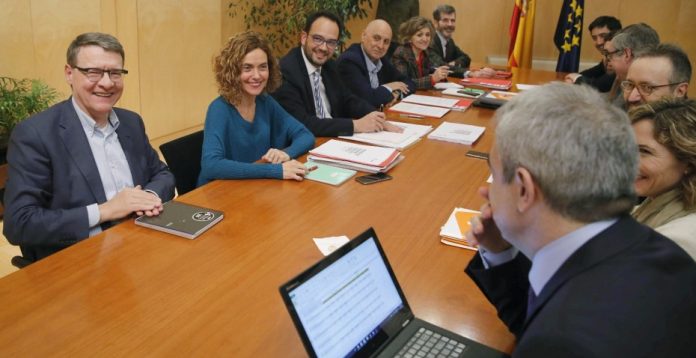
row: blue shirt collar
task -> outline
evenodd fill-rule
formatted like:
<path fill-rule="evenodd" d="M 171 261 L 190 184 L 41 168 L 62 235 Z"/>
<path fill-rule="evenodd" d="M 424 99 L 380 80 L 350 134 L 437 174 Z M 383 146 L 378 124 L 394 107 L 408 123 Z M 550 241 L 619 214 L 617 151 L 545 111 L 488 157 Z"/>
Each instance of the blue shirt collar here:
<path fill-rule="evenodd" d="M 71 100 L 74 108 L 77 114 L 85 133 L 89 136 L 93 135 L 95 131 L 101 131 L 107 133 L 114 131 L 119 127 L 120 123 L 116 115 L 115 111 L 112 109 L 109 115 L 108 121 L 110 125 L 105 128 L 101 129 L 97 126 L 96 121 L 92 118 L 80 108 L 76 101 L 74 97 L 72 97 Z"/>
<path fill-rule="evenodd" d="M 361 45 L 360 47 L 365 60 L 368 72 L 377 74 L 381 69 L 382 65 L 381 59 L 376 62 L 376 63 L 371 60 L 368 56 L 364 50 Z"/>
<path fill-rule="evenodd" d="M 537 252 L 532 259 L 532 266 L 528 276 L 531 287 L 536 295 L 540 293 L 551 278 L 573 253 L 597 235 L 615 223 L 618 219 L 615 218 L 607 220 L 594 222 L 581 227 L 546 245 Z"/>

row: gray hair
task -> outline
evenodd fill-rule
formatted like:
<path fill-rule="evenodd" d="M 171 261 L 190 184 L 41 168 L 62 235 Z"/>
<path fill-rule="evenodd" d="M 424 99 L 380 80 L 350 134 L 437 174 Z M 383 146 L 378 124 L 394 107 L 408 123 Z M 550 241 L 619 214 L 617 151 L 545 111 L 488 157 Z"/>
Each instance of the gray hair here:
<path fill-rule="evenodd" d="M 618 31 L 613 37 L 611 41 L 616 51 L 622 51 L 627 48 L 631 49 L 634 57 L 639 56 L 642 52 L 646 51 L 660 43 L 659 35 L 657 33 L 652 27 L 644 23 L 639 23 L 630 25 Z"/>
<path fill-rule="evenodd" d="M 669 79 L 670 83 L 689 83 L 692 75 L 692 67 L 687 54 L 678 46 L 671 44 L 660 44 L 655 47 L 645 51 L 638 56 L 640 58 L 665 58 L 669 60 L 672 66 L 672 73 Z"/>
<path fill-rule="evenodd" d="M 113 35 L 96 32 L 87 32 L 79 35 L 72 41 L 67 50 L 67 63 L 72 67 L 77 66 L 77 57 L 81 47 L 90 46 L 98 46 L 109 52 L 114 52 L 119 54 L 125 63 L 125 52 L 120 42 Z"/>
<path fill-rule="evenodd" d="M 638 149 L 630 123 L 626 114 L 606 101 L 599 93 L 589 87 L 552 83 L 516 96 L 496 112 L 496 147 L 501 158 L 504 182 L 509 183 L 514 179 L 516 168 L 523 167 L 530 172 L 549 206 L 563 216 L 582 222 L 591 222 L 605 219 L 629 212 L 635 203 L 634 181 L 638 172 Z"/>

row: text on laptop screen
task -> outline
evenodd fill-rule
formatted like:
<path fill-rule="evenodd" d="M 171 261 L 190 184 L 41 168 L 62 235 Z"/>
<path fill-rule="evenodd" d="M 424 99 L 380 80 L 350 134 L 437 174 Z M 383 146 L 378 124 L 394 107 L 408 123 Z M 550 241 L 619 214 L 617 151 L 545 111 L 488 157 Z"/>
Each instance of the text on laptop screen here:
<path fill-rule="evenodd" d="M 289 292 L 289 296 L 307 335 L 318 357 L 339 357 L 350 356 L 366 343 L 379 329 L 380 325 L 404 305 L 376 245 L 374 238 L 370 238 L 308 280 Z"/>

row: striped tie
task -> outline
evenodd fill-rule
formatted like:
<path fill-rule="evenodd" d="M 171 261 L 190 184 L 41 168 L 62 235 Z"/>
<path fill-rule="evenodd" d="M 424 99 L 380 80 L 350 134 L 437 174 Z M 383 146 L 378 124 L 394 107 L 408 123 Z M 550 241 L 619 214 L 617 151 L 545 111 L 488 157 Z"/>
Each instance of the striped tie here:
<path fill-rule="evenodd" d="M 312 73 L 313 81 L 313 92 L 316 111 L 317 117 L 322 118 L 326 118 L 324 110 L 323 103 L 321 96 L 320 91 L 321 76 L 318 69 Z"/>

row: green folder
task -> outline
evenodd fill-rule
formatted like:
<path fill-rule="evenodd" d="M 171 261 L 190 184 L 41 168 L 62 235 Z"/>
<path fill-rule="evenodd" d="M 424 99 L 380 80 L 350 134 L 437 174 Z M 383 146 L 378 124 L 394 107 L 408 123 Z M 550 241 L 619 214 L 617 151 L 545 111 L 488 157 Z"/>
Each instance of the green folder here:
<path fill-rule="evenodd" d="M 341 184 L 356 174 L 356 171 L 348 169 L 339 168 L 324 164 L 317 163 L 312 161 L 307 161 L 304 165 L 308 168 L 312 168 L 316 166 L 316 168 L 305 175 L 305 179 L 316 181 L 336 186 Z"/>

